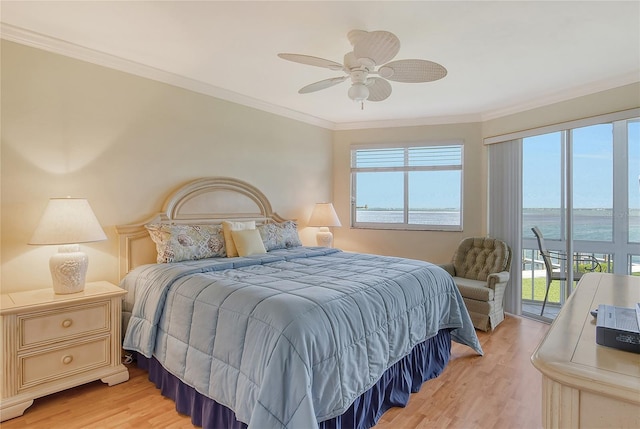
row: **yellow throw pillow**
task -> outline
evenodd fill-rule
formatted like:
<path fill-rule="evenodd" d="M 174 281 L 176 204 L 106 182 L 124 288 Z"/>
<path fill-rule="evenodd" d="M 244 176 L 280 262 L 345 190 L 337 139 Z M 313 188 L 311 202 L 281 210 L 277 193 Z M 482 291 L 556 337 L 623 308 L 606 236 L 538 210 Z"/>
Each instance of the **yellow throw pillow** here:
<path fill-rule="evenodd" d="M 259 232 L 257 229 L 247 229 L 243 230 L 232 230 L 231 233 L 236 248 L 239 256 L 247 256 L 266 253 L 266 250 Z"/>
<path fill-rule="evenodd" d="M 255 221 L 238 222 L 228 221 L 222 221 L 223 234 L 224 238 L 227 257 L 235 257 L 239 256 L 231 233 L 233 231 L 246 230 L 251 229 L 255 229 L 256 227 Z"/>

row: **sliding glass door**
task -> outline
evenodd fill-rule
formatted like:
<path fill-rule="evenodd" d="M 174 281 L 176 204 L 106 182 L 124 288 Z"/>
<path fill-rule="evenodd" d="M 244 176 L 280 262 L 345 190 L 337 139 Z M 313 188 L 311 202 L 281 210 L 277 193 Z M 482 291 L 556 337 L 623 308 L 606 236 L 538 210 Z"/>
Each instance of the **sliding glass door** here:
<path fill-rule="evenodd" d="M 636 119 L 593 125 L 522 138 L 522 296 L 523 312 L 539 315 L 546 288 L 546 276 L 537 243 L 531 229 L 534 225 L 541 230 L 548 248 L 568 254 L 596 257 L 604 272 L 640 275 L 640 135 L 640 122 Z M 574 286 L 572 281 L 552 283 L 544 316 L 552 318 L 571 293 Z M 553 261 L 556 269 L 565 270 L 564 261 L 558 259 Z M 585 271 L 590 266 L 576 265 L 577 271 Z"/>

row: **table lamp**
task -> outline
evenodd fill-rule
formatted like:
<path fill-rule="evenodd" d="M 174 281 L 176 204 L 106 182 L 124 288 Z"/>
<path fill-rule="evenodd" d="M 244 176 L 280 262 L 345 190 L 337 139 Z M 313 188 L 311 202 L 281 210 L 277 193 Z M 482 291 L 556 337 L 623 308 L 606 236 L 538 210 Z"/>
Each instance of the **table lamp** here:
<path fill-rule="evenodd" d="M 66 294 L 80 292 L 84 290 L 85 281 L 88 264 L 88 256 L 80 250 L 79 243 L 92 242 L 106 240 L 106 236 L 90 206 L 86 199 L 69 198 L 51 198 L 28 245 L 60 245 L 57 253 L 50 257 L 50 267 L 53 283 L 53 289 L 56 294 Z"/>
<path fill-rule="evenodd" d="M 320 227 L 316 237 L 317 239 L 317 245 L 325 247 L 332 247 L 333 243 L 333 236 L 328 227 L 339 227 L 341 224 L 333 206 L 332 203 L 316 203 L 316 204 L 309 220 L 308 225 L 314 227 Z"/>

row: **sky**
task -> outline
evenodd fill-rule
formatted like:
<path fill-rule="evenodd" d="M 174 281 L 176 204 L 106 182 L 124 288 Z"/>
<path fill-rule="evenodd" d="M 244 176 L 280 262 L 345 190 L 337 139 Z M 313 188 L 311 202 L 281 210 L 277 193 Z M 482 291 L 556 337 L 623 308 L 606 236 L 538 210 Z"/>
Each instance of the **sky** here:
<path fill-rule="evenodd" d="M 409 198 L 411 207 L 421 209 L 460 208 L 460 171 L 439 171 L 437 172 L 418 172 L 410 173 L 410 191 Z M 358 178 L 358 206 L 366 205 L 370 208 L 403 208 L 403 173 L 397 172 L 385 173 L 381 179 L 380 173 L 359 173 Z M 434 181 L 438 185 L 431 185 Z"/>
<path fill-rule="evenodd" d="M 602 124 L 576 129 L 573 133 L 573 198 L 574 208 L 613 208 L 613 140 L 611 124 Z M 528 208 L 559 208 L 561 199 L 561 133 L 558 132 L 524 139 L 523 148 L 523 207 Z M 628 158 L 629 173 L 627 177 L 630 208 L 640 209 L 640 121 L 630 123 L 628 130 L 629 149 Z"/>

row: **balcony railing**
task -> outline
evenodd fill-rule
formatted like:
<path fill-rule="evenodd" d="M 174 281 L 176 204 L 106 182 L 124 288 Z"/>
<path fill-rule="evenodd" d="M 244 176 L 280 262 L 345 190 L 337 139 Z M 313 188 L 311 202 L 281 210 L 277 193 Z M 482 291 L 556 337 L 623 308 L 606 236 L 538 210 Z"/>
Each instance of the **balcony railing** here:
<path fill-rule="evenodd" d="M 523 313 L 539 317 L 546 290 L 546 272 L 542 256 L 538 249 L 523 249 L 522 262 L 522 305 Z M 544 314 L 545 318 L 553 319 L 568 297 L 573 290 L 574 286 L 569 286 L 566 281 L 554 281 L 551 285 Z M 592 258 L 600 264 L 598 271 L 605 272 L 613 272 L 613 266 L 612 255 L 580 252 L 576 252 L 574 259 L 584 261 Z M 595 264 L 580 263 L 577 268 L 580 272 L 593 271 Z M 553 268 L 564 269 L 565 261 L 552 257 Z"/>

